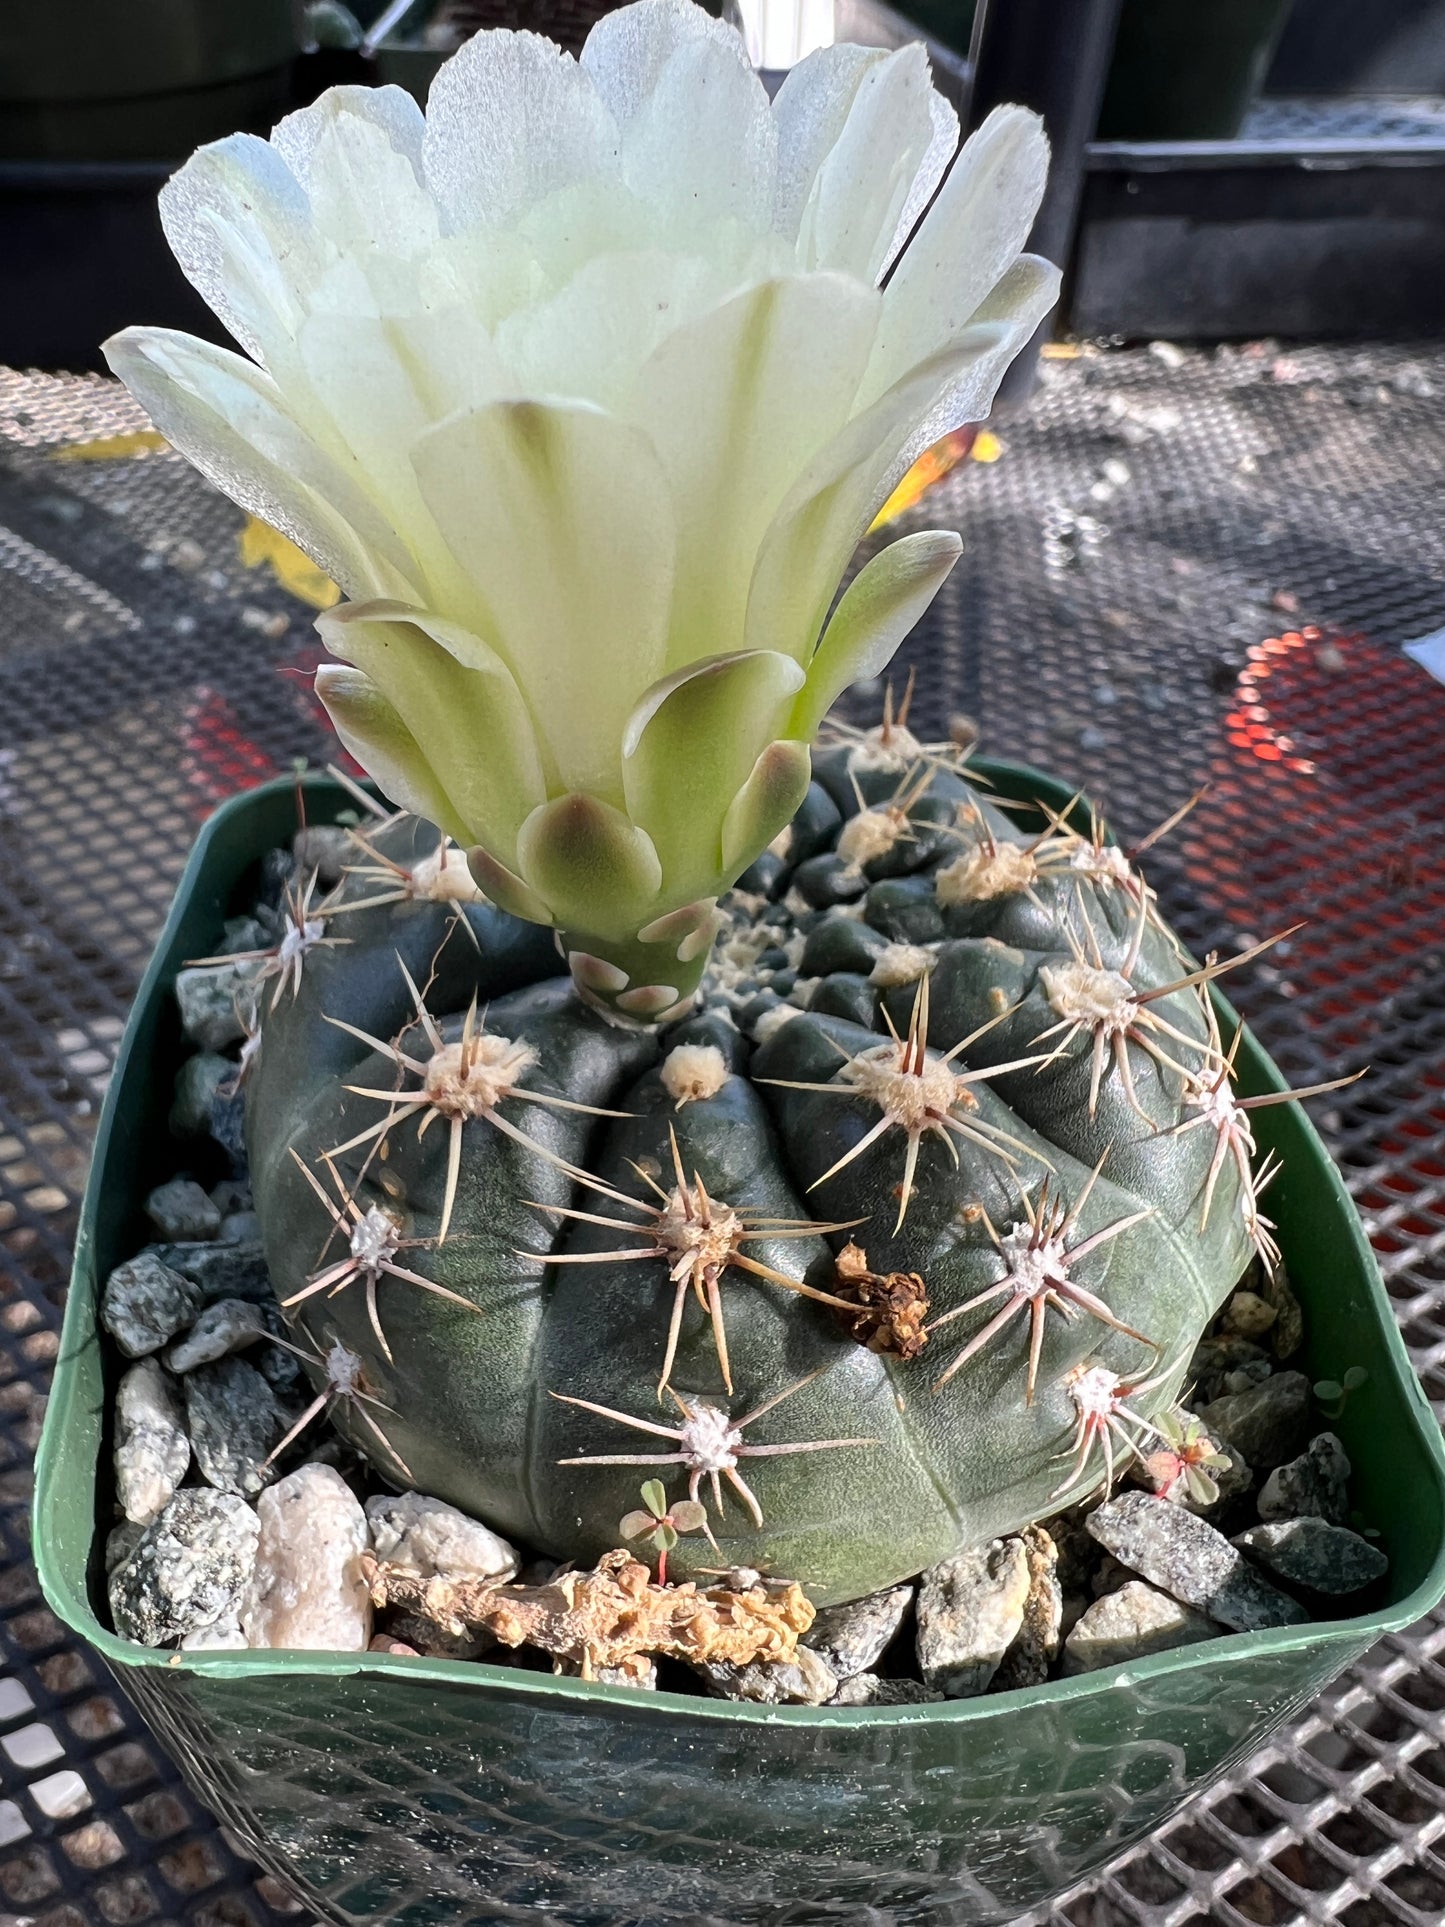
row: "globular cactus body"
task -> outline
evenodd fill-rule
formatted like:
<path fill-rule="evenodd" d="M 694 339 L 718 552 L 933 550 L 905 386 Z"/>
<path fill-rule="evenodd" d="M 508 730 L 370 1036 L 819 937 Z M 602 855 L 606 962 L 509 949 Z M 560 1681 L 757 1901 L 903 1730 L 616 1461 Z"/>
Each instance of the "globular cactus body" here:
<path fill-rule="evenodd" d="M 609 1548 L 649 1475 L 680 1500 L 695 1473 L 718 1546 L 690 1537 L 672 1554 L 672 1576 L 736 1562 L 800 1580 L 819 1604 L 854 1597 L 909 1576 L 965 1544 L 1015 1530 L 1096 1488 L 1105 1467 L 1176 1396 L 1195 1341 L 1244 1268 L 1259 1228 L 1247 1163 L 1204 1095 L 1222 1063 L 1202 992 L 1184 959 L 1121 855 L 1045 822 L 1026 830 L 897 728 L 825 749 L 791 833 L 743 877 L 695 1014 L 658 1031 L 618 1026 L 579 1001 L 550 935 L 485 904 L 415 895 L 358 908 L 369 887 L 354 877 L 327 906 L 327 933 L 349 939 L 312 952 L 297 991 L 267 1012 L 247 1105 L 253 1181 L 274 1276 L 299 1344 L 320 1358 L 339 1341 L 361 1359 L 380 1440 L 343 1400 L 335 1419 L 391 1478 L 445 1498 L 550 1555 L 587 1562 Z M 855 1296 L 838 1255 L 851 1241 L 871 1275 L 915 1274 L 927 1296 L 927 1342 L 873 1351 L 829 1298 Z M 395 1270 L 334 1270 L 348 1237 L 317 1195 L 330 1186 L 347 1225 L 377 1206 L 396 1226 Z M 436 832 L 405 818 L 377 841 L 405 869 L 434 848 Z"/>

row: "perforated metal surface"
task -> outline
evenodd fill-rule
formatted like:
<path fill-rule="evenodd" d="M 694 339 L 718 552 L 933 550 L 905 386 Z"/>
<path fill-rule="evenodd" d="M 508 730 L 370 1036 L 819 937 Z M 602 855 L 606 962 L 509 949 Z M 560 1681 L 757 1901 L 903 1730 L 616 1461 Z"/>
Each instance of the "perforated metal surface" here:
<path fill-rule="evenodd" d="M 910 519 L 961 526 L 966 557 L 908 656 L 919 665 L 919 715 L 930 730 L 961 709 L 979 719 L 991 752 L 1030 759 L 1090 788 L 1127 839 L 1140 837 L 1207 778 L 1210 794 L 1149 864 L 1168 910 L 1196 949 L 1231 948 L 1306 916 L 1310 926 L 1235 983 L 1235 995 L 1283 1067 L 1302 1083 L 1368 1062 L 1373 1076 L 1319 1119 L 1350 1177 L 1428 1391 L 1445 1405 L 1445 693 L 1397 645 L 1445 622 L 1445 541 L 1437 506 L 1445 459 L 1445 351 L 1262 350 L 1098 352 L 1052 363 L 1028 417 L 1000 424 L 1002 459 L 962 469 Z M 212 1923 L 279 1921 L 286 1896 L 237 1859 L 93 1659 L 71 1643 L 41 1606 L 24 1552 L 29 1472 L 94 1114 L 123 1015 L 196 825 L 219 796 L 327 746 L 307 685 L 285 667 L 316 659 L 308 609 L 238 561 L 239 517 L 171 455 L 60 463 L 56 447 L 144 426 L 125 397 L 107 383 L 0 375 L 0 1367 L 0 1625 L 9 1671 L 0 1684 L 0 1912 L 50 1927 L 160 1919 Z M 1028 1927 L 1425 1927 L 1445 1915 L 1445 1617 L 1381 1646 L 1263 1755 L 1150 1843 Z"/>

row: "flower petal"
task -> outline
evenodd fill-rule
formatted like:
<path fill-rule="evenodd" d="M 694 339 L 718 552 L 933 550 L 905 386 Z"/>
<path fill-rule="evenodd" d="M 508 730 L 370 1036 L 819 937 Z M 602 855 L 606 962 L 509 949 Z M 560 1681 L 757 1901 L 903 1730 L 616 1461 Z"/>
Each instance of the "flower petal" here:
<path fill-rule="evenodd" d="M 363 258 L 374 247 L 401 258 L 415 258 L 435 243 L 439 235 L 438 213 L 419 166 L 424 119 L 401 89 L 333 88 L 314 106 L 287 117 L 274 132 L 273 143 L 288 160 L 307 193 L 315 226 L 339 249 Z M 389 100 L 372 112 L 355 109 L 349 97 L 374 93 L 405 100 L 416 120 Z"/>
<path fill-rule="evenodd" d="M 359 312 L 314 312 L 303 324 L 296 350 L 311 421 L 395 528 L 404 529 L 419 592 L 409 599 L 446 612 L 461 622 L 485 626 L 485 607 L 452 556 L 422 498 L 411 460 L 412 445 L 437 421 L 506 390 L 506 373 L 485 330 L 467 313 L 453 309 L 449 315 L 378 315 Z"/>
<path fill-rule="evenodd" d="M 337 464 L 289 414 L 282 396 L 268 376 L 242 357 L 172 330 L 130 328 L 103 344 L 108 362 L 161 431 L 207 478 L 242 507 L 278 528 L 353 597 L 415 594 L 411 560 L 389 524 Z"/>
<path fill-rule="evenodd" d="M 623 406 L 641 365 L 670 335 L 724 298 L 730 290 L 723 271 L 705 256 L 651 249 L 599 253 L 549 299 L 513 313 L 498 326 L 494 342 L 515 384 L 511 391 L 586 401 L 610 410 Z"/>
<path fill-rule="evenodd" d="M 1048 144 L 1038 117 L 1026 109 L 1009 106 L 995 109 L 963 147 L 938 196 L 899 261 L 885 291 L 883 320 L 864 392 L 870 400 L 919 363 L 941 350 L 975 315 L 1027 241 L 1042 195 L 1048 167 Z"/>
<path fill-rule="evenodd" d="M 757 286 L 671 335 L 645 364 L 624 413 L 642 424 L 668 472 L 680 532 L 669 666 L 736 652 L 742 640 L 748 585 L 759 544 L 775 513 L 816 451 L 844 428 L 870 350 L 880 301 L 877 292 L 845 277 L 821 275 L 774 280 Z M 756 647 L 792 650 L 796 638 L 758 636 Z"/>
<path fill-rule="evenodd" d="M 848 424 L 816 458 L 784 503 L 761 543 L 749 590 L 744 638 L 746 646 L 784 647 L 808 660 L 846 564 L 876 512 L 919 452 L 959 423 L 984 419 L 1005 368 L 1054 297 L 1058 274 L 1047 264 L 1026 259 L 1006 276 L 984 314 L 999 306 L 1000 317 L 977 320 L 943 351 L 909 373 Z"/>
<path fill-rule="evenodd" d="M 1007 270 L 957 339 L 961 341 L 976 329 L 1003 327 L 1006 331 L 1000 352 L 978 367 L 965 357 L 952 379 L 940 383 L 933 405 L 916 421 L 910 435 L 894 459 L 886 491 L 873 506 L 876 511 L 920 454 L 956 427 L 985 419 L 1003 374 L 1058 301 L 1061 271 L 1041 256 L 1022 255 Z M 911 385 L 917 367 L 896 385 L 901 390 Z M 943 365 L 951 358 L 947 347 L 937 359 Z"/>
<path fill-rule="evenodd" d="M 317 627 L 328 650 L 362 670 L 391 705 L 413 739 L 427 746 L 427 757 L 465 830 L 464 843 L 482 843 L 503 864 L 514 863 L 517 830 L 547 794 L 530 717 L 509 670 L 485 643 L 456 624 L 396 601 L 346 605 L 318 618 Z"/>
<path fill-rule="evenodd" d="M 506 912 L 523 920 L 545 925 L 553 923 L 551 910 L 536 893 L 511 870 L 496 859 L 480 844 L 467 850 L 469 868 L 478 886 L 490 900 Z"/>
<path fill-rule="evenodd" d="M 788 71 L 773 101 L 772 112 L 778 135 L 779 148 L 774 220 L 778 232 L 794 238 L 820 168 L 842 135 L 851 107 L 865 75 L 889 58 L 886 51 L 845 42 L 814 50 Z"/>
<path fill-rule="evenodd" d="M 452 229 L 479 224 L 504 226 L 545 196 L 599 173 L 616 172 L 618 127 L 585 70 L 550 41 L 532 33 L 497 29 L 476 34 L 441 66 L 429 92 L 424 145 L 426 180 Z"/>
<path fill-rule="evenodd" d="M 293 333 L 306 307 L 306 290 L 325 267 L 329 250 L 312 225 L 308 198 L 278 151 L 262 138 L 238 134 L 201 148 L 163 185 L 157 202 L 166 239 L 188 280 L 245 350 L 265 363 L 271 345 Z"/>
<path fill-rule="evenodd" d="M 622 133 L 622 172 L 627 187 L 658 211 L 666 240 L 685 247 L 700 230 L 717 222 L 735 221 L 754 234 L 771 229 L 777 177 L 777 134 L 764 87 L 748 63 L 740 37 L 729 28 L 715 33 L 683 42 L 668 59 Z"/>
<path fill-rule="evenodd" d="M 793 818 L 806 795 L 811 778 L 811 759 L 808 744 L 794 740 L 777 740 L 764 749 L 749 776 L 732 801 L 724 819 L 722 837 L 722 874 L 735 878 Z"/>
<path fill-rule="evenodd" d="M 885 262 L 885 270 L 896 258 L 934 196 L 958 150 L 960 129 L 959 118 L 951 103 L 935 90 L 930 95 L 928 102 L 931 127 L 929 144 L 905 201 L 896 232 Z"/>
<path fill-rule="evenodd" d="M 657 683 L 637 704 L 624 739 L 624 782 L 629 816 L 649 832 L 662 864 L 665 891 L 669 897 L 701 894 L 718 887 L 721 850 L 719 806 L 745 783 L 762 749 L 781 733 L 793 697 L 803 685 L 804 671 L 790 656 L 760 650 L 695 664 Z"/>
<path fill-rule="evenodd" d="M 315 670 L 315 689 L 346 749 L 376 781 L 389 800 L 433 823 L 453 838 L 464 838 L 464 826 L 418 744 L 394 708 L 362 671 L 348 665 L 324 663 Z"/>
<path fill-rule="evenodd" d="M 631 938 L 662 885 L 661 867 L 650 839 L 621 811 L 591 795 L 576 793 L 554 799 L 535 810 L 523 825 L 518 841 L 518 873 L 549 907 L 557 923 L 604 937 Z"/>
<path fill-rule="evenodd" d="M 735 57 L 742 44 L 734 30 L 713 18 L 691 0 L 639 0 L 603 15 L 590 30 L 579 60 L 620 129 L 625 129 L 655 89 L 662 71 L 673 54 L 681 47 L 705 40 L 720 41 Z"/>
<path fill-rule="evenodd" d="M 341 116 L 366 121 L 382 132 L 395 152 L 410 159 L 418 182 L 422 179 L 422 160 L 425 117 L 410 93 L 395 84 L 375 86 L 345 85 L 331 87 L 312 104 L 286 115 L 272 130 L 271 143 L 303 190 L 309 193 L 313 185 L 313 159 L 322 136 Z"/>
<path fill-rule="evenodd" d="M 883 271 L 916 177 L 930 147 L 933 131 L 929 105 L 933 93 L 927 55 L 921 43 L 912 43 L 887 56 L 863 74 L 839 137 L 820 165 L 801 217 L 797 242 L 800 267 L 840 270 L 873 284 Z"/>
<path fill-rule="evenodd" d="M 924 531 L 901 538 L 872 558 L 853 580 L 830 619 L 809 668 L 806 689 L 794 709 L 787 733 L 810 741 L 835 700 L 850 684 L 881 674 L 904 639 L 929 606 L 963 550 L 961 539 L 954 531 Z"/>
<path fill-rule="evenodd" d="M 675 544 L 672 506 L 658 455 L 640 429 L 585 406 L 503 401 L 443 422 L 420 438 L 413 457 L 421 491 L 458 565 L 486 601 L 490 619 L 479 626 L 515 674 L 539 731 L 551 788 L 582 789 L 621 802 L 621 737 L 637 693 L 662 673 Z"/>

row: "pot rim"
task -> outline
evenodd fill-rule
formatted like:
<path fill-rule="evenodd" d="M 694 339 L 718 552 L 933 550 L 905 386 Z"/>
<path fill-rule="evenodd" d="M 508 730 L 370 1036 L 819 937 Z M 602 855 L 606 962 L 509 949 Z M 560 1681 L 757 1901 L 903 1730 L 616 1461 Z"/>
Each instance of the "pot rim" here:
<path fill-rule="evenodd" d="M 636 1690 L 467 1661 L 374 1653 L 331 1653 L 276 1650 L 183 1653 L 143 1646 L 109 1631 L 96 1616 L 86 1584 L 75 1585 L 48 1525 L 50 1487 L 60 1475 L 61 1443 L 77 1397 L 73 1360 L 98 1339 L 95 1249 L 99 1204 L 121 1099 L 140 1044 L 140 1015 L 171 987 L 182 921 L 204 875 L 214 845 L 228 825 L 275 798 L 298 793 L 298 780 L 286 775 L 230 797 L 203 824 L 180 877 L 163 928 L 135 996 L 104 1100 L 78 1223 L 74 1260 L 50 1400 L 35 1463 L 33 1553 L 44 1599 L 58 1617 L 116 1668 L 154 1668 L 211 1679 L 295 1678 L 306 1681 L 375 1674 L 557 1705 L 597 1703 L 638 1716 L 812 1727 L 945 1723 L 953 1726 L 1006 1714 L 1019 1705 L 1063 1705 L 1210 1665 L 1339 1645 L 1344 1661 L 1386 1633 L 1402 1630 L 1427 1615 L 1445 1596 L 1445 1438 L 1415 1376 L 1373 1252 L 1339 1172 L 1299 1103 L 1282 1106 L 1313 1156 L 1313 1179 L 1326 1185 L 1383 1344 L 1387 1397 L 1397 1423 L 1410 1429 L 1429 1466 L 1441 1528 L 1428 1570 L 1406 1596 L 1370 1612 L 1284 1628 L 1234 1633 L 1039 1685 L 965 1699 L 877 1707 L 771 1706 Z M 1088 822 L 1088 799 L 1028 765 L 979 757 L 970 765 L 994 785 L 1003 803 L 1039 796 L 1080 824 Z M 1258 1091 L 1286 1089 L 1279 1071 L 1246 1029 L 1238 1058 L 1244 1083 Z M 340 802 L 346 792 L 331 776 L 312 770 L 299 779 L 302 792 Z M 1228 1000 L 1211 988 L 1224 1033 L 1229 1038 L 1241 1022 Z"/>

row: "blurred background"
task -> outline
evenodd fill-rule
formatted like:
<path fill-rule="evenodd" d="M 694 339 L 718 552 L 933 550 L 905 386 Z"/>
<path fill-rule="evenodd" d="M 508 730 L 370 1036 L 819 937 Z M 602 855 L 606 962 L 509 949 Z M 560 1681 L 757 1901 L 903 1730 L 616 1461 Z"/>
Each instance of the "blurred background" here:
<path fill-rule="evenodd" d="M 1081 333 L 1232 339 L 1275 333 L 1318 338 L 1398 333 L 1439 320 L 1445 261 L 1445 0 L 911 0 L 907 18 L 877 0 L 711 0 L 742 29 L 755 62 L 772 83 L 812 48 L 839 39 L 893 46 L 926 35 L 940 82 L 973 125 L 1001 98 L 1023 99 L 1046 114 L 1058 159 L 1038 242 L 1071 268 L 1061 323 Z M 439 60 L 480 26 L 533 27 L 576 49 L 608 0 L 13 0 L 10 0 L 0 14 L 0 245 L 9 296 L 0 311 L 0 363 L 98 368 L 98 342 L 135 318 L 213 333 L 216 326 L 170 262 L 155 216 L 155 193 L 168 172 L 198 144 L 243 127 L 264 133 L 280 115 L 338 81 L 398 81 L 422 99 Z"/>

